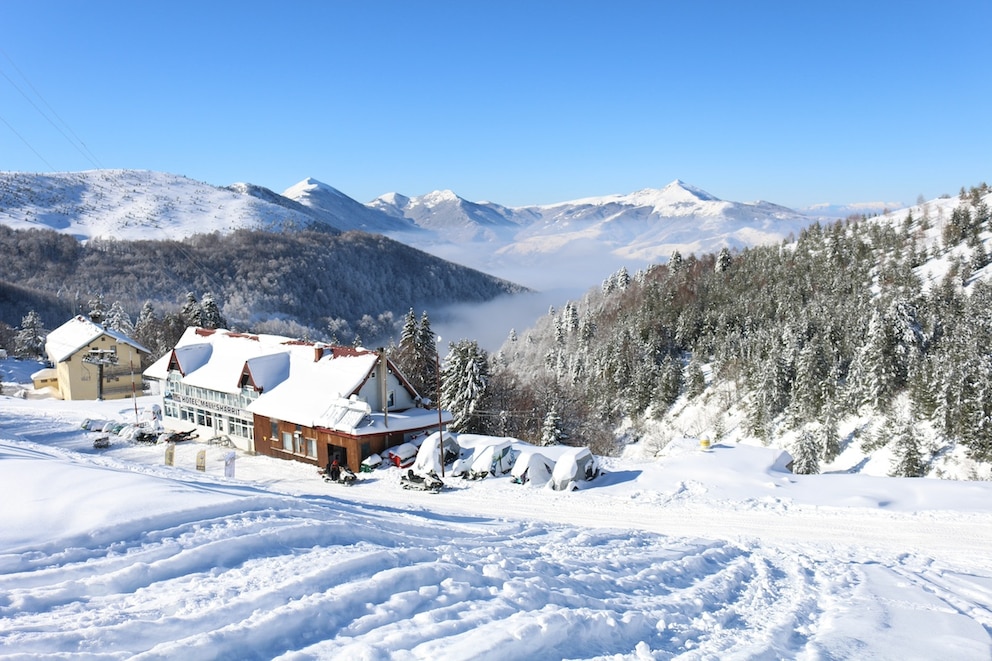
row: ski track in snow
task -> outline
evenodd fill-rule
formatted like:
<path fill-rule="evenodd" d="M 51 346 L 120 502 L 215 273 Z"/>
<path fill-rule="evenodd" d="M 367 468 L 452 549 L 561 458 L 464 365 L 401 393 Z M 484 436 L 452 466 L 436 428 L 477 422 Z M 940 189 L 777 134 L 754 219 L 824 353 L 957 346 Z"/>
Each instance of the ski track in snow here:
<path fill-rule="evenodd" d="M 48 531 L 47 543 L 0 548 L 0 658 L 147 659 L 576 659 L 929 658 L 988 659 L 992 629 L 992 531 L 965 513 L 955 518 L 862 510 L 804 509 L 770 501 L 765 509 L 746 505 L 696 506 L 689 502 L 694 486 L 644 502 L 617 498 L 569 507 L 594 491 L 536 496 L 525 488 L 497 491 L 498 480 L 451 488 L 439 495 L 400 491 L 394 471 L 377 471 L 377 481 L 344 489 L 313 480 L 312 493 L 288 494 L 262 485 L 157 465 L 162 447 L 120 446 L 102 454 L 85 450 L 87 439 L 71 416 L 61 421 L 21 414 L 1 418 L 0 480 L 14 479 L 18 465 L 44 457 L 55 480 L 65 465 L 76 478 L 105 473 L 152 494 L 175 492 L 178 505 L 149 506 L 142 516 L 89 515 L 103 525 L 80 531 L 85 522 Z M 12 522 L 19 494 L 8 494 L 4 506 Z M 97 508 L 112 501 L 94 496 Z"/>

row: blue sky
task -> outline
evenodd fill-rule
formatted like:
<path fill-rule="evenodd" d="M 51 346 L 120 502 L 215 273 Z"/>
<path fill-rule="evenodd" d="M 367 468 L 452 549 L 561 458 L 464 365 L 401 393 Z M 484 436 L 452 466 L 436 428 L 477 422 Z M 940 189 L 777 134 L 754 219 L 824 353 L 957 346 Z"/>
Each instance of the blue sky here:
<path fill-rule="evenodd" d="M 465 198 L 514 205 L 538 204 L 663 186 L 677 177 L 730 201 L 764 199 L 794 207 L 874 201 L 911 203 L 992 179 L 992 84 L 992 2 L 985 0 L 937 2 L 484 2 L 184 2 L 2 0 L 0 9 L 0 169 L 33 172 L 117 167 L 178 173 L 219 186 L 245 180 L 280 191 L 310 175 L 365 203 L 386 191 L 415 195 L 447 187 Z"/>

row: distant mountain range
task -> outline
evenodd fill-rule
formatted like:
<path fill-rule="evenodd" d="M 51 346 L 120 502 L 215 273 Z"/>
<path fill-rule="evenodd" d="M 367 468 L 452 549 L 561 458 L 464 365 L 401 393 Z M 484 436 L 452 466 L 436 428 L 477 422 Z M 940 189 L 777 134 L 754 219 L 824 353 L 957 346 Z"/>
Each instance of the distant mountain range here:
<path fill-rule="evenodd" d="M 588 198 L 544 206 L 506 207 L 490 202 L 469 202 L 447 189 L 412 198 L 395 193 L 380 196 L 365 206 L 393 220 L 392 230 L 385 221 L 378 223 L 379 230 L 396 239 L 442 257 L 539 288 L 571 285 L 578 280 L 587 286 L 620 266 L 635 268 L 667 260 L 675 250 L 685 254 L 715 252 L 724 247 L 735 249 L 784 240 L 817 220 L 828 221 L 828 217 L 808 215 L 770 202 L 741 203 L 722 200 L 678 179 L 661 189 L 646 189 L 632 193 Z M 293 186 L 284 195 L 312 208 L 332 212 L 322 200 L 336 201 L 339 193 L 331 187 L 308 180 L 309 186 Z"/>
<path fill-rule="evenodd" d="M 308 178 L 280 193 L 245 182 L 221 188 L 172 174 L 129 170 L 99 170 L 57 174 L 0 173 L 0 222 L 15 228 L 46 227 L 84 239 L 97 237 L 123 239 L 178 239 L 197 233 L 227 233 L 239 228 L 276 230 L 319 226 L 326 230 L 358 230 L 379 233 L 448 260 L 539 288 L 576 284 L 577 277 L 585 287 L 623 265 L 631 269 L 666 260 L 676 249 L 684 254 L 714 252 L 725 246 L 733 249 L 782 240 L 821 218 L 767 202 L 734 202 L 722 200 L 701 189 L 678 180 L 660 188 L 540 206 L 508 207 L 490 202 L 470 202 L 447 190 L 411 197 L 391 192 L 364 205 L 327 184 Z"/>

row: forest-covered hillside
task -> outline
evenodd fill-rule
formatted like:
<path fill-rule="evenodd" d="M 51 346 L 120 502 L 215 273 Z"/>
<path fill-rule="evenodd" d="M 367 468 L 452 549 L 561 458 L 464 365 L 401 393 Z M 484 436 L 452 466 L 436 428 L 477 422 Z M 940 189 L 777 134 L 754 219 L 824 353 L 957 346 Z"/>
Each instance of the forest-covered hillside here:
<path fill-rule="evenodd" d="M 792 242 L 697 257 L 674 254 L 668 263 L 630 275 L 623 269 L 581 299 L 552 310 L 531 329 L 511 337 L 486 368 L 487 389 L 468 426 L 497 433 L 517 434 L 536 441 L 566 438 L 617 453 L 615 429 L 626 429 L 626 442 L 636 441 L 645 425 L 662 426 L 671 437 L 684 434 L 755 439 L 791 448 L 799 472 L 816 472 L 853 443 L 867 453 L 886 446 L 892 457 L 892 475 L 945 474 L 988 477 L 992 466 L 992 287 L 989 281 L 990 193 L 985 183 L 955 198 L 915 206 L 902 217 L 855 218 L 829 225 L 813 225 Z"/>
<path fill-rule="evenodd" d="M 1 321 L 13 327 L 20 325 L 26 306 L 36 310 L 47 328 L 57 327 L 72 314 L 89 312 L 89 302 L 101 296 L 108 307 L 116 301 L 133 320 L 147 301 L 162 313 L 178 309 L 192 292 L 196 298 L 210 295 L 229 325 L 240 329 L 351 342 L 358 336 L 369 342 L 394 335 L 393 319 L 411 306 L 432 308 L 450 303 L 479 302 L 523 290 L 512 283 L 439 259 L 379 235 L 356 232 L 337 233 L 314 230 L 275 232 L 251 230 L 195 235 L 180 241 L 122 241 L 95 239 L 83 245 L 71 236 L 48 230 L 15 230 L 0 224 L 0 253 L 5 256 L 0 291 L 4 297 Z"/>

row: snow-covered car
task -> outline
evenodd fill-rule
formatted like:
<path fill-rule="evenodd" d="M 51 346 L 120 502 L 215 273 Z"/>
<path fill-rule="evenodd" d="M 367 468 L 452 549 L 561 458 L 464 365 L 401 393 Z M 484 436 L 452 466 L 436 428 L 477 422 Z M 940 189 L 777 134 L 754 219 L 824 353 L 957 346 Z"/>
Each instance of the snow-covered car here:
<path fill-rule="evenodd" d="M 440 438 L 438 433 L 434 433 L 426 438 L 421 444 L 413 467 L 419 474 L 426 474 L 431 471 L 438 473 L 444 472 L 442 468 L 439 447 Z M 454 435 L 449 433 L 443 433 L 444 461 L 445 465 L 455 461 L 460 455 L 461 449 Z"/>
<path fill-rule="evenodd" d="M 524 451 L 516 460 L 511 471 L 512 481 L 519 484 L 529 484 L 536 487 L 542 487 L 548 484 L 553 473 L 555 462 L 538 452 L 530 452 Z"/>
<path fill-rule="evenodd" d="M 471 479 L 481 479 L 489 475 L 503 475 L 511 470 L 516 455 L 509 440 L 504 440 L 499 443 L 486 446 L 474 453 L 471 466 L 466 476 Z"/>
<path fill-rule="evenodd" d="M 108 421 L 103 419 L 95 419 L 87 418 L 80 425 L 81 429 L 89 431 L 101 431 Z"/>
<path fill-rule="evenodd" d="M 598 462 L 595 457 L 588 448 L 576 448 L 560 456 L 555 465 L 551 478 L 550 487 L 555 490 L 573 490 L 577 488 L 576 483 L 582 481 L 588 481 L 594 479 L 600 472 Z"/>

